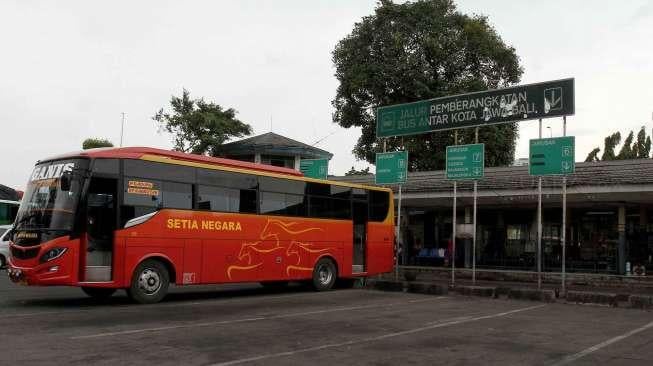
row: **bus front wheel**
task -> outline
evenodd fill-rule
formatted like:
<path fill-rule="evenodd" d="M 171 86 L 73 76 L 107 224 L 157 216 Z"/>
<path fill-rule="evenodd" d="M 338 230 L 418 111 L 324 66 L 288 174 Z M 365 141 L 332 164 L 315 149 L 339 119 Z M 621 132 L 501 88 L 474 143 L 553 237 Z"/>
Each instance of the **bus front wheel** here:
<path fill-rule="evenodd" d="M 146 304 L 156 303 L 160 301 L 166 296 L 169 285 L 169 274 L 165 265 L 157 260 L 149 259 L 140 263 L 136 268 L 132 276 L 131 284 L 127 291 L 130 298 L 137 303 Z"/>
<path fill-rule="evenodd" d="M 326 291 L 331 289 L 334 285 L 336 281 L 337 277 L 337 270 L 335 265 L 333 261 L 327 258 L 321 258 L 317 263 L 314 268 L 312 278 L 313 286 L 316 291 Z"/>
<path fill-rule="evenodd" d="M 112 296 L 116 291 L 116 289 L 112 288 L 85 287 L 82 287 L 82 290 L 84 293 L 92 298 L 100 300 L 106 299 Z"/>

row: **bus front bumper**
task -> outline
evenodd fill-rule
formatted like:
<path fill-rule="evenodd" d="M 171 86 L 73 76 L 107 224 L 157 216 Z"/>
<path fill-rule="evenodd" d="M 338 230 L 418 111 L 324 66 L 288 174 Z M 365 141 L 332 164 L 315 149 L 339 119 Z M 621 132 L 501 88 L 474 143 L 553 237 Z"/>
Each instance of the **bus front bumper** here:
<path fill-rule="evenodd" d="M 71 277 L 61 266 L 56 264 L 42 265 L 32 268 L 18 267 L 10 263 L 7 269 L 9 279 L 14 283 L 23 285 L 38 286 L 67 285 L 72 285 Z"/>

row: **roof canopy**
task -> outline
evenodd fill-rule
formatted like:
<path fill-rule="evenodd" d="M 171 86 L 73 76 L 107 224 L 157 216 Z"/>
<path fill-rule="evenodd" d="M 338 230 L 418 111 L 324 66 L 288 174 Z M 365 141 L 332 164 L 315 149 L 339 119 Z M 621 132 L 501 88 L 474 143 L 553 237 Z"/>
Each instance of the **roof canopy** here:
<path fill-rule="evenodd" d="M 653 204 L 653 159 L 633 159 L 602 162 L 576 163 L 576 172 L 567 176 L 568 198 L 570 202 L 585 203 L 597 202 L 626 203 L 642 203 Z M 500 205 L 531 205 L 537 201 L 538 177 L 529 175 L 528 166 L 485 168 L 485 178 L 478 181 L 478 190 L 479 204 Z M 453 193 L 453 181 L 445 179 L 445 171 L 409 172 L 407 182 L 401 186 L 406 204 L 418 206 L 451 206 Z M 561 200 L 562 176 L 546 176 L 542 178 L 543 201 L 559 205 Z M 473 181 L 458 181 L 458 195 L 462 204 L 472 203 Z M 332 179 L 363 184 L 374 184 L 374 175 L 365 175 L 338 177 Z M 397 190 L 396 185 L 393 190 Z"/>
<path fill-rule="evenodd" d="M 220 147 L 220 153 L 226 156 L 231 156 L 252 155 L 257 153 L 270 155 L 291 156 L 298 155 L 302 158 L 308 159 L 321 158 L 331 159 L 333 155 L 329 152 L 306 144 L 272 132 L 263 134 L 224 144 Z"/>

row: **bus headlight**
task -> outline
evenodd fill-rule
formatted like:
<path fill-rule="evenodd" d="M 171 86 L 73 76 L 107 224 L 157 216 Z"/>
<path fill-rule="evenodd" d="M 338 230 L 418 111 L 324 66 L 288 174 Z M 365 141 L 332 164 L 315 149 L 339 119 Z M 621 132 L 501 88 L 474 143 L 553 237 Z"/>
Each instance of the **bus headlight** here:
<path fill-rule="evenodd" d="M 59 247 L 51 249 L 44 254 L 40 257 L 40 262 L 43 263 L 50 261 L 51 261 L 58 258 L 66 252 L 67 248 Z"/>

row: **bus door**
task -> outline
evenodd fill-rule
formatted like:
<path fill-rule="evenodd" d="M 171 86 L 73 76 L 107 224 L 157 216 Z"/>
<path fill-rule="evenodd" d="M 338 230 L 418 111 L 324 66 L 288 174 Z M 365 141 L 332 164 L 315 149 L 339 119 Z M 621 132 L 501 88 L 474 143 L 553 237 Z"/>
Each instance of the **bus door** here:
<path fill-rule="evenodd" d="M 117 179 L 93 177 L 90 182 L 87 199 L 86 216 L 86 251 L 84 277 L 83 281 L 88 282 L 108 282 L 112 280 L 112 265 L 114 234 L 116 227 L 117 214 L 116 216 Z"/>
<path fill-rule="evenodd" d="M 353 274 L 366 272 L 367 229 L 368 215 L 368 204 L 366 200 L 364 201 L 353 200 L 353 241 L 352 272 Z"/>

